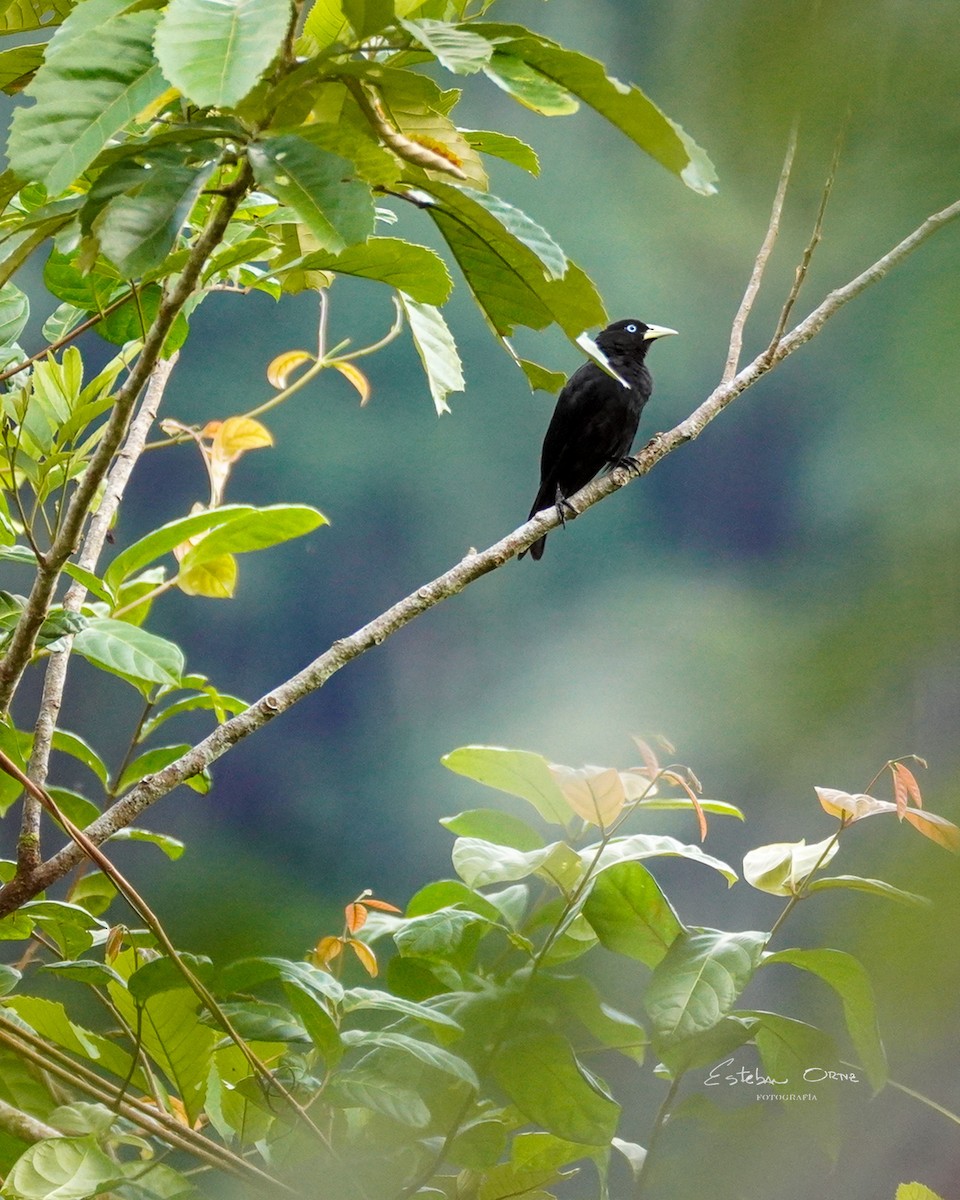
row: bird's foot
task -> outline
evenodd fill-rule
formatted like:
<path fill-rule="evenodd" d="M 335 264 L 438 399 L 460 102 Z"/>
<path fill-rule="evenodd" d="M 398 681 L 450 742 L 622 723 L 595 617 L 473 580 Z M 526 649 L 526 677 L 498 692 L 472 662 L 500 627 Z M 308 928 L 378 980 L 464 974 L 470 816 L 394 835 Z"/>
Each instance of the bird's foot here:
<path fill-rule="evenodd" d="M 617 469 L 621 468 L 632 471 L 637 470 L 639 466 L 639 460 L 637 456 L 629 455 L 624 455 L 615 461 L 612 469 Z"/>
<path fill-rule="evenodd" d="M 573 519 L 578 515 L 577 511 L 557 487 L 555 503 L 557 514 L 561 527 L 565 528 L 567 517 Z"/>

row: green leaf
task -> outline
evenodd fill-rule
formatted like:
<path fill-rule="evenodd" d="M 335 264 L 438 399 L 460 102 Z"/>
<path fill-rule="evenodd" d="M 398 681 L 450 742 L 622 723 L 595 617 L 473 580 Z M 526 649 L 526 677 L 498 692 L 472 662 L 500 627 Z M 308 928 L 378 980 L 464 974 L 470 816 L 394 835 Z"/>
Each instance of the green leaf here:
<path fill-rule="evenodd" d="M 359 987 L 347 990 L 344 994 L 343 1005 L 344 1012 L 352 1012 L 367 1009 L 400 1014 L 437 1029 L 461 1031 L 460 1024 L 445 1013 L 426 1004 L 408 1000 L 378 990 Z"/>
<path fill-rule="evenodd" d="M 566 1039 L 553 1032 L 521 1036 L 507 1042 L 498 1052 L 493 1062 L 493 1071 L 498 1083 L 523 1115 L 556 1136 L 578 1144 L 606 1146 L 616 1131 L 620 1108 L 580 1064 Z"/>
<path fill-rule="evenodd" d="M 426 247 L 409 243 L 397 238 L 371 237 L 363 245 L 350 248 L 338 255 L 323 251 L 307 255 L 298 266 L 304 270 L 321 270 L 376 280 L 387 284 L 405 293 L 414 300 L 424 304 L 441 305 L 449 298 L 452 282 L 444 262 L 435 252 Z"/>
<path fill-rule="evenodd" d="M 535 176 L 540 174 L 540 164 L 538 155 L 528 144 L 514 136 L 494 131 L 460 130 L 468 143 L 475 151 L 506 160 Z"/>
<path fill-rule="evenodd" d="M 327 523 L 326 518 L 315 508 L 304 505 L 280 504 L 239 513 L 218 524 L 188 551 L 181 561 L 181 571 L 187 572 L 224 555 L 232 555 L 261 550 L 304 535 Z"/>
<path fill-rule="evenodd" d="M 815 868 L 825 866 L 837 853 L 839 846 L 836 836 L 832 836 L 808 847 L 804 839 L 794 843 L 778 843 L 761 846 L 747 853 L 743 860 L 744 879 L 756 889 L 773 895 L 788 896 L 797 894 Z"/>
<path fill-rule="evenodd" d="M 52 737 L 52 746 L 53 750 L 68 754 L 88 767 L 105 787 L 108 782 L 108 770 L 105 763 L 99 755 L 83 738 L 66 730 L 56 729 Z"/>
<path fill-rule="evenodd" d="M 701 851 L 698 846 L 684 844 L 669 836 L 639 834 L 610 839 L 599 854 L 597 845 L 588 846 L 581 851 L 581 861 L 587 866 L 595 862 L 594 869 L 598 874 L 618 862 L 643 860 L 650 857 L 679 856 L 709 867 L 723 875 L 731 887 L 737 880 L 738 876 L 728 864 Z"/>
<path fill-rule="evenodd" d="M 831 1038 L 821 1030 L 807 1023 L 770 1012 L 753 1012 L 746 1015 L 758 1021 L 753 1037 L 764 1068 L 773 1081 L 772 1085 L 776 1090 L 788 1093 L 804 1093 L 811 1083 L 804 1076 L 809 1068 L 825 1067 L 829 1069 L 838 1059 L 837 1050 Z"/>
<path fill-rule="evenodd" d="M 875 1091 L 882 1090 L 887 1080 L 888 1072 L 885 1052 L 879 1035 L 874 997 L 869 979 L 861 963 L 853 956 L 837 950 L 825 948 L 821 949 L 790 949 L 766 955 L 763 965 L 786 963 L 817 975 L 833 989 L 841 999 L 847 1028 L 868 1077 Z"/>
<path fill-rule="evenodd" d="M 362 1031 L 354 1030 L 343 1033 L 343 1042 L 348 1048 L 359 1047 L 363 1049 L 390 1049 L 409 1055 L 432 1068 L 466 1083 L 474 1089 L 479 1088 L 479 1082 L 474 1071 L 464 1060 L 437 1046 L 395 1031 Z"/>
<path fill-rule="evenodd" d="M 76 635 L 73 649 L 97 667 L 118 675 L 146 691 L 155 684 L 177 685 L 184 668 L 184 658 L 181 649 L 171 642 L 125 622 L 96 616 Z"/>
<path fill-rule="evenodd" d="M 159 266 L 171 250 L 202 187 L 211 173 L 212 165 L 199 169 L 172 156 L 140 164 L 125 160 L 108 169 L 97 182 L 98 188 L 123 189 L 101 209 L 93 224 L 103 253 L 125 277 L 136 278 Z"/>
<path fill-rule="evenodd" d="M 393 939 L 401 955 L 407 957 L 454 959 L 465 942 L 472 951 L 479 936 L 490 926 L 490 920 L 474 912 L 457 909 L 443 909 L 438 911 L 420 916 L 406 919 L 393 931 Z"/>
<path fill-rule="evenodd" d="M 346 159 L 323 149 L 296 134 L 265 139 L 251 146 L 248 152 L 258 183 L 284 204 L 289 205 L 323 248 L 336 253 L 367 239 L 373 231 L 375 218 L 373 197 L 368 184 L 355 179 L 352 166 Z"/>
<path fill-rule="evenodd" d="M 295 962 L 273 957 L 252 957 L 232 963 L 221 973 L 221 990 L 225 992 L 245 992 L 266 982 L 279 981 L 317 999 L 325 1006 L 330 1002 L 338 1005 L 345 995 L 342 985 L 330 974 L 303 962 Z"/>
<path fill-rule="evenodd" d="M 131 1055 L 107 1038 L 99 1036 L 71 1021 L 62 1005 L 41 997 L 14 995 L 5 1002 L 5 1007 L 12 1009 L 37 1034 L 85 1060 L 95 1060 L 98 1067 L 104 1068 L 120 1079 L 126 1079 L 132 1067 Z M 146 1081 L 139 1069 L 135 1073 L 136 1087 L 146 1087 Z"/>
<path fill-rule="evenodd" d="M 528 801 L 545 820 L 553 824 L 564 825 L 570 820 L 572 814 L 562 792 L 550 772 L 548 762 L 543 756 L 529 752 L 490 746 L 472 745 L 455 749 L 440 760 L 448 769 L 491 787 Z"/>
<path fill-rule="evenodd" d="M 291 17 L 290 0 L 171 0 L 159 23 L 156 38 L 157 58 L 169 82 L 199 107 L 230 107 L 236 105 L 254 86 L 279 51 Z"/>
<path fill-rule="evenodd" d="M 29 318 L 30 308 L 28 296 L 13 284 L 7 281 L 0 290 L 0 349 L 15 343 L 25 327 Z"/>
<path fill-rule="evenodd" d="M 12 3 L 4 3 L 0 12 L 0 34 L 21 33 L 41 29 L 51 28 L 59 24 L 70 11 L 73 6 L 73 0 L 12 0 Z"/>
<path fill-rule="evenodd" d="M 110 841 L 126 840 L 151 844 L 159 848 L 168 859 L 174 861 L 180 858 L 185 850 L 185 844 L 180 840 L 169 835 L 155 832 L 137 827 L 125 827 L 111 835 Z M 196 787 L 193 789 L 204 794 L 209 791 L 209 780 L 203 788 Z M 194 779 L 185 781 L 188 786 L 193 786 Z"/>
<path fill-rule="evenodd" d="M 382 1114 L 403 1125 L 417 1129 L 425 1128 L 430 1122 L 430 1113 L 425 1103 L 416 1092 L 380 1075 L 374 1070 L 359 1067 L 352 1070 L 338 1072 L 327 1094 L 327 1100 L 346 1108 L 361 1107 Z"/>
<path fill-rule="evenodd" d="M 462 812 L 456 816 L 440 819 L 440 824 L 453 833 L 459 836 L 479 838 L 500 845 L 509 846 L 522 851 L 540 849 L 544 844 L 542 837 L 527 823 L 507 813 L 491 809 L 475 809 Z"/>
<path fill-rule="evenodd" d="M 471 74 L 477 72 L 489 62 L 493 53 L 493 47 L 488 40 L 467 28 L 462 28 L 448 22 L 425 19 L 412 20 L 400 20 L 400 24 L 446 69 L 457 74 Z"/>
<path fill-rule="evenodd" d="M 569 115 L 578 111 L 580 103 L 568 91 L 515 55 L 497 51 L 484 70 L 489 79 L 523 105 L 543 115 L 550 116 Z"/>
<path fill-rule="evenodd" d="M 567 377 L 565 373 L 550 370 L 533 361 L 517 358 L 517 362 L 526 377 L 532 391 L 541 390 L 553 394 L 559 391 L 563 387 Z"/>
<path fill-rule="evenodd" d="M 184 976 L 176 964 L 171 958 L 164 956 L 147 962 L 132 972 L 126 982 L 130 995 L 139 1002 L 144 1003 L 152 997 L 175 990 L 183 991 L 185 984 Z M 199 977 L 205 981 L 209 980 L 212 973 L 211 961 L 207 958 L 188 954 L 180 954 L 181 960 Z"/>
<path fill-rule="evenodd" d="M 570 262 L 561 279 L 554 276 L 562 253 L 543 240 L 536 251 L 537 237 L 522 213 L 511 219 L 512 229 L 504 225 L 492 205 L 479 202 L 477 193 L 428 179 L 422 187 L 439 201 L 425 209 L 449 245 L 476 300 L 497 333 L 502 337 L 510 336 L 518 324 L 538 330 L 556 322 L 573 343 L 587 328 L 607 323 L 606 311 L 595 287 L 581 269 Z"/>
<path fill-rule="evenodd" d="M 916 1182 L 902 1184 L 898 1187 L 895 1200 L 942 1200 L 944 1199 L 923 1184 Z"/>
<path fill-rule="evenodd" d="M 406 907 L 406 914 L 408 918 L 426 915 L 444 909 L 456 908 L 475 913 L 494 922 L 500 920 L 502 914 L 499 909 L 485 897 L 469 889 L 460 880 L 438 880 L 425 885 L 411 898 Z"/>
<path fill-rule="evenodd" d="M 58 1137 L 36 1143 L 19 1158 L 7 1176 L 4 1191 L 14 1200 L 83 1200 L 103 1193 L 124 1180 L 123 1169 L 101 1150 L 94 1135 L 81 1137 Z"/>
<path fill-rule="evenodd" d="M 445 399 L 450 393 L 463 391 L 465 387 L 461 362 L 452 336 L 440 311 L 431 305 L 419 303 L 401 292 L 400 299 L 409 324 L 413 341 L 424 368 L 436 410 L 439 416 L 450 411 Z"/>
<path fill-rule="evenodd" d="M 0 996 L 6 995 L 14 990 L 22 977 L 22 973 L 17 969 L 11 966 L 4 964 L 0 964 Z"/>
<path fill-rule="evenodd" d="M 104 583 L 114 591 L 121 583 L 147 566 L 156 559 L 170 552 L 182 543 L 234 519 L 257 511 L 250 506 L 233 505 L 205 511 L 167 523 L 130 545 L 116 557 L 104 573 Z"/>
<path fill-rule="evenodd" d="M 601 63 L 581 53 L 564 48 L 519 26 L 482 23 L 475 27 L 486 37 L 499 42 L 495 64 L 500 53 L 514 56 L 562 89 L 578 97 L 618 128 L 653 158 L 679 177 L 691 189 L 703 195 L 715 193 L 716 173 L 707 155 L 682 129 L 671 120 L 639 89 L 608 76 Z"/>
<path fill-rule="evenodd" d="M 57 945 L 65 958 L 74 959 L 86 952 L 93 945 L 94 932 L 105 928 L 104 924 L 81 906 L 61 901 L 39 900 L 25 903 L 20 910 L 39 926 Z"/>
<path fill-rule="evenodd" d="M 17 108 L 13 116 L 8 149 L 10 165 L 19 177 L 44 183 L 52 195 L 59 194 L 85 170 L 112 137 L 125 127 L 144 107 L 166 90 L 167 84 L 154 60 L 152 42 L 159 14 L 146 10 L 114 16 L 74 37 L 70 18 L 52 39 L 45 62 L 24 94 L 37 102 L 33 106 Z"/>
<path fill-rule="evenodd" d="M 877 896 L 920 907 L 929 907 L 932 903 L 927 897 L 900 889 L 884 881 L 870 878 L 848 875 L 818 878 L 807 887 L 807 894 L 838 888 L 858 890 Z"/>
<path fill-rule="evenodd" d="M 657 1049 L 663 1062 L 675 1076 L 695 1068 L 720 1063 L 751 1039 L 756 1029 L 756 1021 L 748 1016 L 728 1014 L 709 1027 L 682 1039 L 666 1043 L 661 1039 L 657 1038 Z"/>
<path fill-rule="evenodd" d="M 768 934 L 748 931 L 734 933 L 704 929 L 686 932 L 674 941 L 667 953 L 654 970 L 645 994 L 645 1007 L 653 1022 L 658 1036 L 665 1045 L 683 1041 L 710 1028 L 729 1011 L 759 965 Z"/>
<path fill-rule="evenodd" d="M 341 0 L 315 0 L 308 13 L 304 26 L 304 34 L 313 44 L 316 50 L 322 50 L 342 39 L 347 31 L 347 24 L 343 11 Z"/>
<path fill-rule="evenodd" d="M 94 960 L 78 960 L 44 964 L 40 969 L 58 976 L 95 987 L 102 987 L 107 983 L 112 981 L 123 984 L 121 977 L 110 967 L 101 962 Z"/>
<path fill-rule="evenodd" d="M 0 721 L 0 749 L 25 773 L 32 744 L 32 735 L 16 729 L 8 717 Z M 2 817 L 22 793 L 22 787 L 17 780 L 5 772 L 0 772 L 0 817 Z"/>
<path fill-rule="evenodd" d="M 184 1105 L 192 1124 L 202 1108 L 217 1032 L 203 1024 L 198 1017 L 200 1004 L 193 992 L 184 988 L 167 991 L 152 996 L 140 1007 L 125 988 L 111 983 L 108 988 L 112 1000 L 129 1026 L 140 1031 L 144 1048 L 172 1083 Z"/>
<path fill-rule="evenodd" d="M 475 888 L 494 883 L 520 880 L 537 873 L 561 886 L 565 886 L 576 881 L 582 873 L 575 852 L 559 841 L 539 849 L 523 852 L 507 846 L 498 845 L 475 838 L 458 838 L 452 852 L 452 861 L 455 869 L 468 887 Z"/>
<path fill-rule="evenodd" d="M 130 298 L 96 324 L 95 331 L 108 342 L 123 346 L 130 342 L 136 342 L 145 338 L 158 313 L 162 298 L 162 290 L 159 284 L 150 284 L 141 288 L 135 297 L 131 292 Z M 167 359 L 185 342 L 188 331 L 188 325 L 184 312 L 179 312 L 164 343 L 162 356 Z"/>
<path fill-rule="evenodd" d="M 342 9 L 358 38 L 365 39 L 379 32 L 386 26 L 394 21 L 395 15 L 393 0 L 342 0 Z"/>
<path fill-rule="evenodd" d="M 683 925 L 653 876 L 638 862 L 626 861 L 612 866 L 601 872 L 594 882 L 583 909 L 584 916 L 595 931 L 601 943 L 609 950 L 639 960 L 652 969 L 659 963 L 675 940 L 683 931 Z"/>

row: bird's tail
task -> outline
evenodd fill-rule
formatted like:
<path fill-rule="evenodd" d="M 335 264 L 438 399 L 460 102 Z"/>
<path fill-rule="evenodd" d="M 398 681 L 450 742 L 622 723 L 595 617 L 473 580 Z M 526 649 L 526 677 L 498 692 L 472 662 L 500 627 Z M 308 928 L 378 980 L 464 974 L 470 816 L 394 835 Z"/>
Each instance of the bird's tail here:
<path fill-rule="evenodd" d="M 541 487 L 527 519 L 531 519 L 544 508 L 549 507 L 550 500 L 543 495 L 545 488 Z M 540 560 L 544 552 L 546 539 L 546 534 L 529 547 L 530 556 L 536 561 Z M 523 558 L 528 553 L 527 549 L 518 555 L 518 560 Z"/>

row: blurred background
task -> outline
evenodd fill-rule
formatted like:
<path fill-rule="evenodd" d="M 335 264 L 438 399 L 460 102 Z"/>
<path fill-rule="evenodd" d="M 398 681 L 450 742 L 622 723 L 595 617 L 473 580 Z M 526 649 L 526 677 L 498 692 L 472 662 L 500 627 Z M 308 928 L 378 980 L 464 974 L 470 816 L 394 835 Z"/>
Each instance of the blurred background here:
<path fill-rule="evenodd" d="M 665 733 L 713 795 L 743 807 L 747 826 L 713 819 L 707 849 L 734 864 L 755 844 L 831 834 L 813 785 L 861 791 L 889 757 L 914 752 L 930 761 L 920 780 L 930 809 L 958 821 L 960 685 L 957 408 L 960 371 L 960 223 L 831 321 L 823 333 L 655 471 L 550 538 L 543 562 L 511 563 L 398 634 L 217 764 L 208 798 L 180 789 L 143 822 L 187 840 L 187 856 L 171 865 L 148 847 L 125 849 L 125 860 L 182 947 L 223 955 L 302 955 L 363 887 L 401 906 L 427 880 L 448 875 L 451 839 L 436 818 L 501 800 L 442 768 L 440 755 L 473 741 L 536 750 L 561 763 L 633 766 L 632 734 Z M 591 112 L 549 120 L 520 108 L 480 76 L 467 80 L 461 124 L 512 132 L 535 145 L 544 168 L 537 181 L 493 160 L 491 189 L 530 213 L 598 283 L 612 319 L 633 316 L 681 330 L 649 355 L 657 389 L 641 425 L 641 441 L 674 425 L 702 401 L 720 378 L 732 319 L 764 231 L 793 115 L 800 112 L 799 150 L 779 245 L 747 334 L 747 355 L 764 347 L 810 231 L 838 134 L 846 139 L 824 231 L 797 318 L 959 194 L 960 13 L 954 0 L 651 2 L 644 0 L 500 0 L 490 17 L 521 22 L 605 61 L 612 73 L 637 83 L 709 152 L 721 176 L 718 196 L 695 196 Z M 555 400 L 535 393 L 494 344 L 460 282 L 447 314 L 463 355 L 468 388 L 439 420 L 407 337 L 364 363 L 375 389 L 367 409 L 333 371 L 267 417 L 278 445 L 246 456 L 233 473 L 229 501 L 315 503 L 332 523 L 307 539 L 244 559 L 233 603 L 167 595 L 155 606 L 150 628 L 185 645 L 189 668 L 252 700 L 401 597 L 523 521 L 537 487 L 539 446 Z M 834 892 L 804 905 L 779 944 L 828 944 L 861 955 L 873 978 L 894 1078 L 960 1111 L 958 862 L 904 824 L 878 817 L 847 834 L 834 872 L 876 876 L 934 898 L 927 912 Z M 835 1092 L 839 1159 L 809 1149 L 807 1112 L 730 1099 L 731 1138 L 697 1140 L 695 1082 L 678 1176 L 656 1180 L 656 1195 L 892 1197 L 897 1183 L 916 1178 L 948 1197 L 960 1186 L 960 1129 L 895 1090 L 870 1101 L 866 1084 Z M 241 413 L 270 395 L 264 367 L 280 351 L 316 345 L 317 299 L 213 298 L 201 308 L 164 404 L 165 414 L 190 423 Z M 685 922 L 727 928 L 769 928 L 781 904 L 684 862 L 654 866 Z M 200 458 L 186 445 L 145 459 L 115 535 L 119 548 L 206 495 Z M 76 663 L 64 723 L 121 755 L 133 721 L 130 690 Z M 750 987 L 743 1004 L 824 1022 L 850 1057 L 837 1002 L 822 985 L 779 968 Z M 384 334 L 393 316 L 387 289 L 343 279 L 331 291 L 331 337 L 361 344 Z M 526 334 L 517 348 L 558 370 L 573 371 L 579 356 L 560 336 Z M 636 1095 L 635 1134 L 642 1141 L 664 1086 L 654 1080 Z M 403 207 L 395 233 L 435 245 L 429 220 Z M 750 1144 L 764 1148 L 763 1183 L 731 1166 Z M 635 1010 L 638 979 L 611 981 L 621 1006 Z M 668 817 L 655 828 L 694 841 L 692 820 Z M 63 785 L 83 785 L 82 767 L 61 761 Z"/>

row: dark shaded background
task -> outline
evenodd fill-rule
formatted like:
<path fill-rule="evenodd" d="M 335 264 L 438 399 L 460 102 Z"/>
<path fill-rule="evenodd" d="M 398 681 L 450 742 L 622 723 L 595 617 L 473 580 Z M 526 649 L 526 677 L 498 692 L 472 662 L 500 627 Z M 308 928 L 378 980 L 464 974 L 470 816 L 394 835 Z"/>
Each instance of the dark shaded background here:
<path fill-rule="evenodd" d="M 208 799 L 181 789 L 145 822 L 187 839 L 189 852 L 178 865 L 135 850 L 136 875 L 182 945 L 223 955 L 261 952 L 297 956 L 337 923 L 337 910 L 365 886 L 401 905 L 426 880 L 449 873 L 449 839 L 436 817 L 497 800 L 440 767 L 439 756 L 462 743 L 489 742 L 539 750 L 558 762 L 631 765 L 630 733 L 664 731 L 714 794 L 745 809 L 746 828 L 713 822 L 708 849 L 733 861 L 762 841 L 825 838 L 833 828 L 814 800 L 813 784 L 860 790 L 888 757 L 915 751 L 931 761 L 922 782 L 931 809 L 959 820 L 957 406 L 959 228 L 941 234 L 653 474 L 552 537 L 543 563 L 508 564 L 336 676 L 325 689 L 220 761 Z M 648 2 L 503 0 L 490 15 L 520 21 L 605 60 L 614 73 L 638 82 L 711 153 L 721 176 L 718 197 L 696 197 L 590 112 L 548 121 L 517 107 L 482 78 L 468 79 L 462 123 L 517 132 L 541 152 L 540 180 L 494 163 L 492 188 L 539 219 L 599 284 L 612 317 L 637 316 L 682 331 L 650 354 L 657 386 L 641 434 L 669 428 L 705 398 L 721 372 L 729 326 L 762 236 L 793 112 L 802 112 L 800 149 L 780 246 L 748 336 L 747 353 L 761 349 L 809 233 L 835 140 L 848 112 L 846 144 L 824 236 L 798 316 L 956 196 L 960 14 L 953 0 L 815 4 L 758 0 Z M 520 523 L 535 492 L 539 443 L 554 400 L 535 393 L 492 342 L 461 284 L 448 313 L 463 354 L 469 388 L 438 421 L 408 340 L 365 362 L 375 389 L 368 409 L 333 372 L 267 418 L 278 445 L 242 460 L 227 492 L 233 502 L 314 502 L 333 523 L 306 540 L 242 560 L 239 594 L 232 604 L 170 595 L 156 605 L 150 627 L 185 644 L 190 668 L 252 700 L 392 602 Z M 957 861 L 904 826 L 878 818 L 851 831 L 835 867 L 930 894 L 937 906 L 924 913 L 835 893 L 806 905 L 783 944 L 828 944 L 861 954 L 874 979 L 894 1077 L 959 1110 Z M 804 1112 L 768 1114 L 744 1102 L 723 1148 L 704 1140 L 678 1154 L 685 1178 L 661 1181 L 659 1195 L 886 1197 L 914 1177 L 950 1197 L 960 1185 L 958 1127 L 895 1091 L 870 1102 L 864 1086 L 838 1097 L 845 1147 L 835 1172 L 807 1148 Z M 189 423 L 245 411 L 268 396 L 264 366 L 278 351 L 315 345 L 316 299 L 219 298 L 202 306 L 164 408 Z M 117 532 L 118 547 L 205 496 L 198 456 L 185 446 L 143 462 Z M 731 892 L 689 863 L 656 867 L 685 921 L 723 927 L 770 927 L 780 904 L 741 885 Z M 66 723 L 119 756 L 134 719 L 130 691 L 77 664 Z M 362 343 L 383 334 L 392 316 L 387 291 L 341 279 L 332 290 L 332 335 Z M 752 986 L 744 1002 L 826 1022 L 846 1046 L 834 997 L 782 969 Z M 567 371 L 578 361 L 570 346 L 550 334 L 518 338 L 520 349 Z M 662 1084 L 637 1093 L 636 1134 L 643 1139 Z M 403 209 L 397 233 L 429 243 L 428 221 Z M 723 1164 L 762 1146 L 764 1178 Z M 635 1008 L 636 981 L 615 979 L 621 1005 Z M 692 823 L 676 818 L 657 827 L 693 839 Z M 61 783 L 82 785 L 81 767 L 63 762 Z"/>

